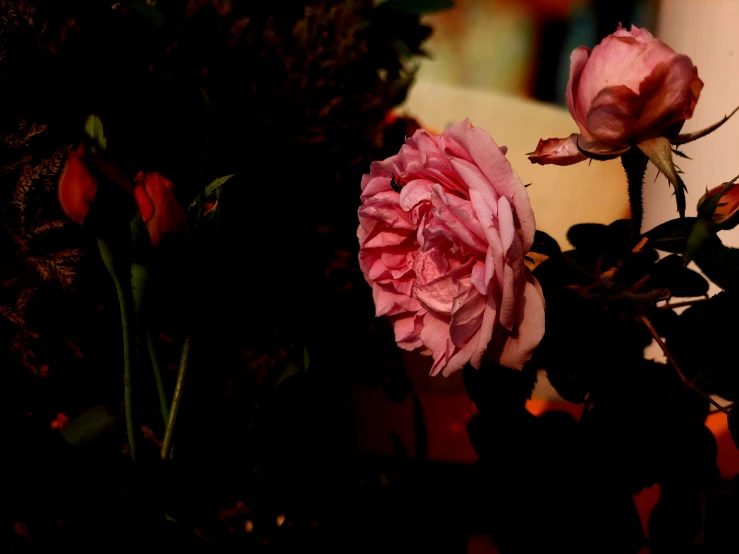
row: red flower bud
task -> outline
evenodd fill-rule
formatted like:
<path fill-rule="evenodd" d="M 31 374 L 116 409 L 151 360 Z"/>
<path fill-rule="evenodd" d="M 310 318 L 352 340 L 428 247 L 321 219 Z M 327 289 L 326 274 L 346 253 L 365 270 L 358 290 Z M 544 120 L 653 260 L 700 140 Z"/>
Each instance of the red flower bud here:
<path fill-rule="evenodd" d="M 153 247 L 159 246 L 166 235 L 179 233 L 186 228 L 186 216 L 181 206 L 174 195 L 174 187 L 173 183 L 158 173 L 147 173 L 139 172 L 135 180 L 134 195 L 140 214 L 148 230 Z"/>
<path fill-rule="evenodd" d="M 70 151 L 59 181 L 58 190 L 59 200 L 62 208 L 69 218 L 82 225 L 97 194 L 97 182 L 89 170 L 86 161 L 86 151 L 83 145 L 79 145 L 75 150 Z"/>
<path fill-rule="evenodd" d="M 706 192 L 699 201 L 697 206 L 698 212 L 701 216 L 712 221 L 721 230 L 731 229 L 739 224 L 739 184 L 735 180 L 718 186 Z"/>

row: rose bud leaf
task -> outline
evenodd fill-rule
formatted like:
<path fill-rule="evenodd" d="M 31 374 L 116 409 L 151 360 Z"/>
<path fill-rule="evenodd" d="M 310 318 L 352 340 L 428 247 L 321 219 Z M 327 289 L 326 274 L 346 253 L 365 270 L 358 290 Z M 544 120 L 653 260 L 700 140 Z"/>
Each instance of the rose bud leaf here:
<path fill-rule="evenodd" d="M 670 142 L 675 145 L 680 145 L 688 143 L 703 137 L 711 133 L 719 128 L 735 114 L 739 111 L 739 107 L 737 107 L 729 114 L 719 121 L 704 129 L 690 133 L 684 133 L 670 139 Z"/>
<path fill-rule="evenodd" d="M 685 195 L 686 187 L 674 165 L 672 154 L 672 149 L 669 140 L 664 137 L 659 137 L 641 142 L 637 146 L 667 178 L 674 187 L 678 211 L 681 218 L 685 217 L 686 202 Z"/>

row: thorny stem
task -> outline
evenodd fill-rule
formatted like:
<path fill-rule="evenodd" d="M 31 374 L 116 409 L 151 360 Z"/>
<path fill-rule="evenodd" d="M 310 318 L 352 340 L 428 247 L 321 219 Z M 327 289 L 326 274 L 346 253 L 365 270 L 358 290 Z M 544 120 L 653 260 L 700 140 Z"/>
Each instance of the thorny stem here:
<path fill-rule="evenodd" d="M 191 341 L 189 337 L 185 340 L 182 352 L 177 380 L 168 421 L 161 449 L 161 456 L 162 460 L 166 460 L 169 455 L 171 450 L 173 434 L 181 400 L 184 381 L 189 363 L 191 348 Z"/>
<path fill-rule="evenodd" d="M 683 386 L 690 388 L 699 394 L 720 411 L 728 416 L 732 415 L 729 410 L 723 407 L 707 394 L 694 385 L 693 381 L 688 380 L 664 342 L 645 313 L 640 310 L 640 318 L 655 340 L 670 363 L 675 369 L 683 383 Z"/>
<path fill-rule="evenodd" d="M 636 237 L 640 232 L 643 216 L 643 182 L 648 160 L 647 156 L 638 148 L 631 148 L 621 156 L 621 161 L 627 176 L 629 202 L 631 210 L 632 232 Z"/>

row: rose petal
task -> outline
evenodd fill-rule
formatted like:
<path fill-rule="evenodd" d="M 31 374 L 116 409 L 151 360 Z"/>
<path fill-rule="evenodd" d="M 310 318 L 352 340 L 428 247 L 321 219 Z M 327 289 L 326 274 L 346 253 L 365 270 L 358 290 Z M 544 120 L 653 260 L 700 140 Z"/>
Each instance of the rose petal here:
<path fill-rule="evenodd" d="M 516 233 L 512 210 L 509 202 L 505 197 L 501 197 L 498 202 L 498 222 L 499 232 L 504 252 L 507 252 L 513 241 L 514 236 Z"/>
<path fill-rule="evenodd" d="M 528 253 L 534 241 L 536 229 L 536 223 L 534 213 L 528 196 L 527 189 L 521 181 L 517 174 L 514 173 L 515 188 L 513 198 L 513 205 L 520 229 L 523 245 L 524 253 Z"/>
<path fill-rule="evenodd" d="M 487 248 L 484 233 L 470 202 L 446 193 L 440 185 L 435 184 L 432 189 L 434 193 L 432 200 L 435 207 L 435 216 L 443 220 L 446 226 L 462 243 L 479 252 L 485 252 Z"/>
<path fill-rule="evenodd" d="M 443 376 L 447 377 L 460 370 L 469 362 L 477 347 L 479 340 L 479 330 L 462 349 L 457 349 L 448 360 L 441 372 Z"/>
<path fill-rule="evenodd" d="M 587 111 L 587 107 L 582 107 L 578 99 L 579 82 L 584 68 L 590 56 L 591 50 L 581 45 L 573 51 L 570 57 L 570 72 L 566 92 L 566 102 L 570 113 L 573 118 L 582 132 L 587 132 L 585 125 Z"/>
<path fill-rule="evenodd" d="M 409 212 L 418 204 L 425 201 L 430 201 L 432 194 L 431 186 L 436 182 L 426 179 L 414 179 L 403 186 L 400 195 L 399 205 L 404 210 Z"/>
<path fill-rule="evenodd" d="M 411 296 L 400 294 L 389 285 L 385 285 L 378 283 L 372 283 L 373 299 L 375 304 L 377 317 L 384 315 L 394 315 L 405 312 L 415 312 L 421 309 L 421 307 L 417 300 Z"/>
<path fill-rule="evenodd" d="M 430 374 L 435 375 L 442 371 L 448 360 L 453 350 L 453 346 L 449 337 L 449 325 L 448 320 L 442 318 L 432 313 L 428 313 L 424 315 L 423 327 L 421 334 L 421 338 L 425 346 L 432 351 L 434 362 Z"/>
<path fill-rule="evenodd" d="M 465 120 L 449 127 L 443 132 L 442 136 L 450 137 L 467 151 L 488 181 L 494 188 L 497 194 L 511 198 L 514 190 L 513 173 L 509 162 L 501 150 L 490 135 L 480 128 L 472 126 L 469 120 Z"/>
<path fill-rule="evenodd" d="M 492 337 L 495 326 L 497 315 L 497 307 L 495 299 L 495 294 L 489 294 L 486 299 L 486 304 L 481 325 L 480 330 L 477 336 L 477 344 L 470 358 L 471 365 L 476 368 L 480 367 L 483 355 L 487 349 Z"/>
<path fill-rule="evenodd" d="M 635 94 L 629 87 L 622 85 L 604 88 L 593 100 L 591 109 L 587 117 L 587 125 L 594 137 L 606 143 L 617 145 L 629 145 L 658 136 L 662 130 L 692 115 L 692 110 L 697 99 L 691 89 L 694 75 L 692 61 L 686 56 L 673 56 L 672 58 L 656 66 L 652 72 L 640 85 L 639 94 Z"/>
<path fill-rule="evenodd" d="M 408 231 L 382 228 L 383 229 L 373 235 L 370 235 L 363 245 L 364 248 L 380 248 L 392 246 L 396 246 L 404 242 L 408 237 Z"/>
<path fill-rule="evenodd" d="M 577 137 L 580 135 L 572 133 L 568 138 L 558 138 L 540 139 L 536 149 L 533 155 L 529 156 L 529 160 L 533 163 L 543 165 L 549 164 L 562 166 L 571 165 L 583 161 L 588 158 L 577 148 Z"/>
<path fill-rule="evenodd" d="M 594 48 L 581 74 L 577 94 L 577 99 L 581 113 L 588 113 L 592 108 L 591 104 L 599 93 L 604 89 L 613 86 L 625 86 L 635 94 L 639 93 L 641 84 L 659 64 L 673 60 L 676 54 L 669 46 L 656 39 L 646 41 L 638 40 L 629 34 L 629 37 L 610 35 Z M 594 131 L 588 123 L 587 130 Z M 585 136 L 588 141 L 593 138 Z"/>
<path fill-rule="evenodd" d="M 482 323 L 482 319 L 486 304 L 485 296 L 479 293 L 475 287 L 469 286 L 466 290 L 459 294 L 454 300 L 451 316 L 450 328 L 449 332 L 452 343 L 459 348 L 464 348 L 467 344 L 477 333 Z"/>
<path fill-rule="evenodd" d="M 543 337 L 545 328 L 544 300 L 535 278 L 530 277 L 525 286 L 522 302 L 519 302 L 517 318 L 518 324 L 515 332 L 510 335 L 507 339 L 499 359 L 501 365 L 515 369 L 522 369 L 524 365 L 531 357 L 534 350 L 538 345 Z"/>

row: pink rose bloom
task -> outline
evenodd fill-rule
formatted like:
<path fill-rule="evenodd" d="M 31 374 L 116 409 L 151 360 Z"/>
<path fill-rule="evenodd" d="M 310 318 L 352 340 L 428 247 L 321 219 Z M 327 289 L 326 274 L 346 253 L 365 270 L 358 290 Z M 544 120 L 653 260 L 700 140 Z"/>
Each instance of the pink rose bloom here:
<path fill-rule="evenodd" d="M 395 156 L 371 164 L 370 174 L 363 177 L 359 216 L 360 266 L 373 291 L 376 315 L 391 317 L 397 343 L 406 350 L 421 348 L 434 356 L 431 374 L 451 375 L 469 362 L 478 369 L 484 355 L 499 364 L 518 369 L 528 360 L 544 333 L 544 301 L 539 285 L 525 266 L 524 258 L 534 239 L 535 221 L 525 187 L 509 165 L 504 152 L 486 132 L 465 120 L 446 129 L 439 137 L 418 129 Z"/>
<path fill-rule="evenodd" d="M 678 54 L 663 42 L 653 37 L 648 31 L 632 26 L 630 32 L 620 26 L 616 32 L 606 38 L 591 51 L 582 45 L 571 53 L 570 75 L 566 93 L 567 106 L 581 133 L 562 139 L 540 140 L 535 153 L 529 157 L 532 163 L 566 165 L 579 162 L 587 157 L 577 149 L 578 139 L 581 148 L 598 154 L 619 151 L 649 139 L 678 134 L 685 120 L 691 117 L 703 85 L 697 74 L 697 69 L 687 56 Z"/>

